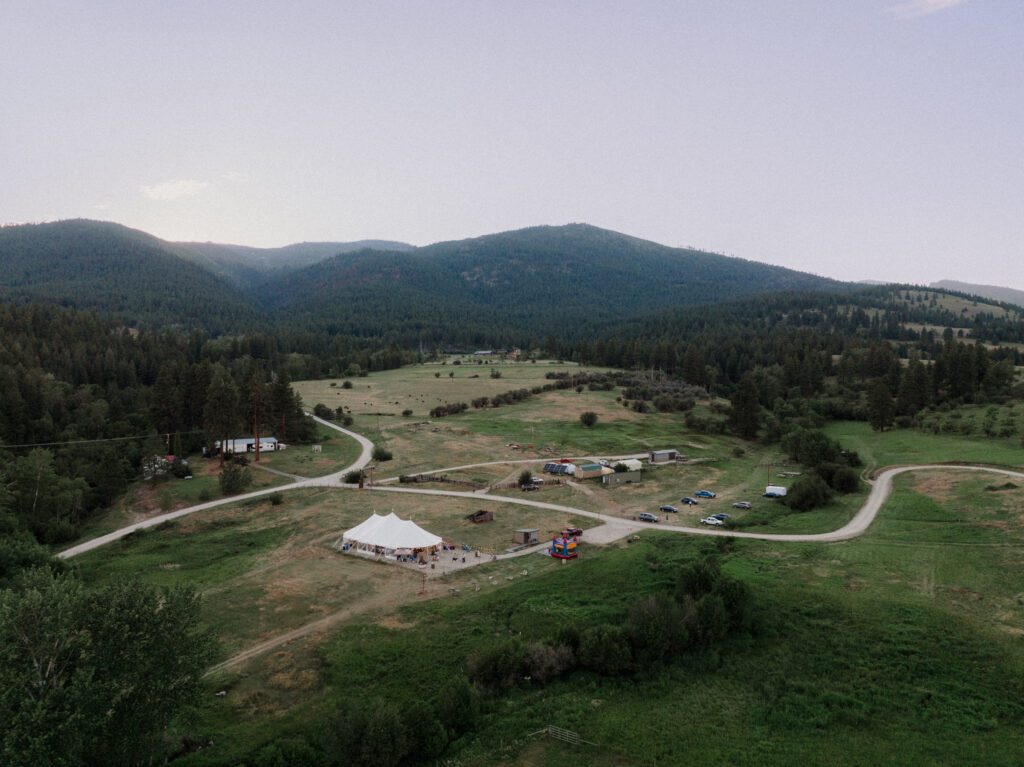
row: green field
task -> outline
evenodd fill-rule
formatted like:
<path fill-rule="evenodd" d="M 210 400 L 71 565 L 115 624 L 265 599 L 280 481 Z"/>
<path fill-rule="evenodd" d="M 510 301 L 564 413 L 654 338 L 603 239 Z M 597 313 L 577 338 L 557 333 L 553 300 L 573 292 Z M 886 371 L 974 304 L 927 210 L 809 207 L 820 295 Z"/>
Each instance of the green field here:
<path fill-rule="evenodd" d="M 312 445 L 290 445 L 286 450 L 261 453 L 261 464 L 285 473 L 307 477 L 315 477 L 341 470 L 350 465 L 358 458 L 361 449 L 358 442 L 336 430 L 318 424 L 316 440 L 321 447 L 321 453 L 312 453 Z"/>
<path fill-rule="evenodd" d="M 578 671 L 542 687 L 525 682 L 511 692 L 484 695 L 481 725 L 451 745 L 447 764 L 561 767 L 567 757 L 595 765 L 726 764 L 1020 764 L 1024 756 L 1023 610 L 1024 490 L 996 478 L 945 470 L 899 477 L 892 497 L 864 537 L 836 545 L 709 540 L 651 531 L 607 547 L 584 546 L 581 559 L 564 566 L 542 557 L 499 561 L 424 582 L 419 572 L 339 555 L 329 547 L 341 532 L 373 511 L 399 513 L 454 541 L 487 551 L 504 550 L 515 527 L 539 527 L 543 536 L 568 524 L 593 524 L 595 520 L 483 501 L 353 491 L 305 490 L 200 514 L 75 560 L 84 578 L 92 584 L 133 573 L 154 584 L 194 583 L 205 593 L 204 623 L 219 639 L 224 656 L 325 618 L 331 629 L 302 637 L 210 681 L 195 733 L 215 745 L 174 762 L 194 766 L 250 762 L 261 745 L 297 735 L 316 743 L 339 704 L 430 700 L 447 680 L 465 673 L 467 656 L 501 637 L 547 638 L 561 627 L 621 619 L 642 595 L 669 591 L 679 565 L 716 551 L 728 572 L 752 588 L 758 617 L 753 632 L 624 679 Z M 740 528 L 756 532 L 825 532 L 842 526 L 862 504 L 869 486 L 812 512 L 796 513 L 759 495 L 781 470 L 802 471 L 786 463 L 779 447 L 688 431 L 681 414 L 637 413 L 615 401 L 616 392 L 549 391 L 519 404 L 432 420 L 398 415 L 403 400 L 453 395 L 461 400 L 541 383 L 544 371 L 567 366 L 502 365 L 502 379 L 487 378 L 488 365 L 420 366 L 353 379 L 353 390 L 304 381 L 308 406 L 331 394 L 352 398 L 353 428 L 393 451 L 395 460 L 377 466 L 378 478 L 482 461 L 544 460 L 559 455 L 637 453 L 660 447 L 678 448 L 690 462 L 648 469 L 640 484 L 609 488 L 595 482 L 546 487 L 528 497 L 627 518 L 669 502 L 681 508 L 672 523 L 695 525 L 706 514 L 726 510 Z M 827 434 L 860 454 L 868 469 L 900 464 L 955 461 L 1020 466 L 1024 457 L 1019 438 L 908 429 L 873 432 L 866 424 L 846 422 L 826 426 Z M 352 461 L 358 446 L 325 430 L 321 464 L 303 449 L 272 455 L 273 468 L 306 476 L 334 471 Z M 508 463 L 450 472 L 448 477 L 482 487 L 516 478 L 522 465 Z M 525 737 L 549 724 L 570 728 L 599 745 L 574 751 Z M 498 516 L 490 525 L 472 526 L 464 516 L 477 508 L 492 508 Z M 703 487 L 719 496 L 688 509 L 677 502 Z M 599 413 L 594 429 L 578 423 L 584 409 Z M 735 499 L 754 502 L 750 513 L 730 509 Z M 959 418 L 984 418 L 983 408 L 965 408 Z M 434 378 L 455 369 L 456 379 Z"/>
<path fill-rule="evenodd" d="M 859 540 L 838 544 L 721 543 L 657 534 L 480 593 L 405 607 L 399 624 L 354 623 L 340 630 L 319 650 L 318 683 L 307 701 L 271 718 L 238 717 L 239 711 L 252 711 L 254 690 L 238 675 L 217 682 L 230 693 L 204 711 L 201 732 L 218 733 L 223 745 L 181 761 L 192 766 L 232 760 L 287 731 L 312 733 L 311 714 L 328 714 L 339 701 L 379 698 L 400 702 L 428 695 L 461 669 L 468 654 L 502 634 L 541 639 L 567 624 L 578 626 L 623 615 L 639 595 L 669 589 L 676 565 L 711 549 L 718 551 L 727 571 L 750 585 L 759 611 L 755 633 L 623 680 L 579 672 L 540 688 L 527 683 L 510 693 L 485 696 L 481 728 L 454 746 L 457 764 L 562 765 L 567 753 L 553 743 L 528 741 L 525 736 L 551 723 L 572 729 L 599 745 L 573 752 L 573 758 L 597 765 L 714 764 L 1019 764 L 1023 755 L 1024 617 L 1017 598 L 1024 588 L 1018 564 L 1022 547 L 1023 490 L 988 491 L 980 478 L 939 476 L 941 487 L 930 477 L 904 477 L 876 527 Z"/>
<path fill-rule="evenodd" d="M 868 424 L 861 422 L 837 422 L 827 426 L 824 431 L 842 444 L 844 448 L 856 450 L 865 464 L 875 467 L 920 463 L 939 463 L 960 462 L 1010 466 L 1021 466 L 1024 462 L 1024 449 L 1018 438 L 1008 439 L 991 438 L 981 435 L 968 437 L 950 434 L 934 434 L 915 429 L 898 429 L 881 432 L 873 431 Z"/>
<path fill-rule="evenodd" d="M 301 626 L 319 617 L 348 608 L 386 610 L 406 601 L 422 586 L 419 572 L 339 554 L 331 548 L 343 531 L 366 519 L 372 513 L 393 513 L 417 523 L 454 544 L 481 551 L 485 557 L 513 547 L 512 531 L 524 527 L 538 528 L 541 541 L 567 526 L 592 527 L 594 519 L 493 502 L 378 492 L 319 489 L 294 491 L 283 496 L 277 506 L 267 497 L 220 507 L 126 537 L 110 546 L 75 558 L 72 563 L 87 583 L 101 583 L 129 574 L 155 585 L 192 584 L 204 592 L 204 624 L 215 632 L 224 650 L 237 650 Z M 486 578 L 481 567 L 442 578 L 433 590 Z M 465 517 L 480 508 L 494 511 L 494 522 L 473 525 Z"/>

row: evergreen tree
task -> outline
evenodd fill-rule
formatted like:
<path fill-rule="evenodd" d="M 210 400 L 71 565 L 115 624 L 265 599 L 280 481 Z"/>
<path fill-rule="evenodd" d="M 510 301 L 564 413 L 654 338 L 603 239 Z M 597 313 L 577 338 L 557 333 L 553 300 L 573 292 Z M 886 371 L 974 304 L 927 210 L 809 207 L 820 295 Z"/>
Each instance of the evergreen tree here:
<path fill-rule="evenodd" d="M 875 431 L 882 431 L 891 426 L 895 412 L 895 405 L 890 390 L 884 381 L 878 380 L 872 384 L 868 391 L 868 399 L 867 406 L 869 423 Z"/>
<path fill-rule="evenodd" d="M 897 401 L 896 410 L 901 415 L 914 416 L 928 404 L 930 397 L 930 385 L 927 368 L 921 361 L 916 359 L 911 361 L 901 380 Z"/>
<path fill-rule="evenodd" d="M 204 428 L 209 439 L 219 439 L 221 443 L 220 460 L 223 465 L 228 442 L 238 427 L 238 390 L 232 378 L 223 368 L 218 367 L 215 371 L 207 393 L 204 414 Z"/>
<path fill-rule="evenodd" d="M 754 439 L 757 435 L 761 420 L 761 406 L 759 401 L 758 390 L 754 377 L 751 373 L 747 373 L 740 381 L 732 400 L 732 425 L 737 434 L 746 439 Z"/>
<path fill-rule="evenodd" d="M 279 370 L 274 381 L 270 386 L 269 397 L 269 411 L 277 432 L 276 438 L 282 442 L 288 441 L 287 421 L 294 404 L 293 396 L 287 371 L 283 366 Z"/>

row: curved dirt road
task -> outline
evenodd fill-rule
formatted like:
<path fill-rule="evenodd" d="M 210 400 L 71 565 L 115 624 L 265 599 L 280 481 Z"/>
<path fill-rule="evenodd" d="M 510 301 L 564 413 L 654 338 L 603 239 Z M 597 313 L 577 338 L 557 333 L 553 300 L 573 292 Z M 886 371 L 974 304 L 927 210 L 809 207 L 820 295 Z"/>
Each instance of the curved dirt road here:
<path fill-rule="evenodd" d="M 924 464 L 896 467 L 884 470 L 876 478 L 868 498 L 851 520 L 841 528 L 827 533 L 801 534 L 758 533 L 706 527 L 699 528 L 657 523 L 647 523 L 568 506 L 529 499 L 485 493 L 397 487 L 390 483 L 397 481 L 397 477 L 387 478 L 368 488 L 373 491 L 454 497 L 513 504 L 568 513 L 600 520 L 605 524 L 588 531 L 587 541 L 595 543 L 610 543 L 638 530 L 660 530 L 695 535 L 789 542 L 837 542 L 851 539 L 865 532 L 892 491 L 892 478 L 905 472 L 925 470 L 952 470 L 989 472 L 1024 480 L 1024 472 L 989 467 L 953 464 Z M 361 455 L 352 465 L 331 474 L 208 502 L 154 517 L 82 543 L 59 553 L 58 557 L 68 559 L 118 540 L 138 530 L 147 529 L 177 518 L 223 505 L 279 492 L 311 487 L 333 487 L 353 489 L 354 485 L 343 483 L 345 473 L 365 467 L 371 460 L 374 444 L 362 435 L 312 415 L 318 423 L 350 436 L 361 445 Z M 484 462 L 421 472 L 427 474 L 505 464 L 543 463 L 545 459 L 513 459 L 501 461 Z"/>
<path fill-rule="evenodd" d="M 925 464 L 889 468 L 881 472 L 876 478 L 868 498 L 855 515 L 842 527 L 831 532 L 810 534 L 782 534 L 746 532 L 707 527 L 697 528 L 657 523 L 647 523 L 567 506 L 521 498 L 469 492 L 382 486 L 371 487 L 374 491 L 446 496 L 515 504 L 569 513 L 601 520 L 611 529 L 605 531 L 603 527 L 587 531 L 587 542 L 607 543 L 640 529 L 668 531 L 707 536 L 795 542 L 836 542 L 852 539 L 864 533 L 874 520 L 885 501 L 891 493 L 893 477 L 911 471 L 934 470 L 981 471 L 999 474 L 1024 480 L 1024 473 L 1005 469 L 965 465 Z"/>
<path fill-rule="evenodd" d="M 73 546 L 56 554 L 57 558 L 68 559 L 98 548 L 118 540 L 134 532 L 154 527 L 169 521 L 198 512 L 275 493 L 303 488 L 338 485 L 346 473 L 365 467 L 371 460 L 374 444 L 362 435 L 317 417 L 311 416 L 319 423 L 339 431 L 356 440 L 361 445 L 361 453 L 355 462 L 341 470 L 325 476 L 297 481 L 289 484 L 272 487 L 210 501 L 156 516 Z"/>

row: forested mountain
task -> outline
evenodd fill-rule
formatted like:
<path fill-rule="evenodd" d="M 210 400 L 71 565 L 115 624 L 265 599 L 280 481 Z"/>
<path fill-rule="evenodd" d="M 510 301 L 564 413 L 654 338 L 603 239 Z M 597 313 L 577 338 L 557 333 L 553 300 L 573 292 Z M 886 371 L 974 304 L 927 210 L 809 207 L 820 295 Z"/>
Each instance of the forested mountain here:
<path fill-rule="evenodd" d="M 286 311 L 291 318 L 316 329 L 359 335 L 378 334 L 405 347 L 420 342 L 459 344 L 519 344 L 548 335 L 581 338 L 609 323 L 661 308 L 713 303 L 774 290 L 843 289 L 845 285 L 815 275 L 699 251 L 673 248 L 587 225 L 576 224 L 557 227 L 537 227 L 459 241 L 438 243 L 406 253 L 358 252 L 330 259 L 266 284 L 260 291 L 261 304 Z"/>
<path fill-rule="evenodd" d="M 111 223 L 82 220 L 72 220 L 46 224 L 0 227 L 0 300 L 38 301 L 99 311 L 130 326 L 205 328 L 215 333 L 249 326 L 255 317 L 241 292 L 200 266 L 182 259 L 167 243 L 142 232 Z"/>
<path fill-rule="evenodd" d="M 1024 307 L 1024 291 L 1006 287 L 969 283 L 952 280 L 941 280 L 931 284 L 931 288 L 937 288 L 990 299 L 996 301 L 1015 305 L 1019 307 Z"/>
<path fill-rule="evenodd" d="M 253 328 L 376 339 L 378 346 L 526 345 L 543 337 L 585 338 L 597 328 L 659 309 L 713 303 L 765 292 L 788 290 L 844 290 L 845 284 L 779 267 L 693 250 L 673 248 L 586 225 L 532 228 L 418 248 L 388 241 L 349 243 L 304 243 L 276 249 L 197 243 L 170 243 L 116 224 L 80 220 L 0 229 L 0 299 L 35 300 L 96 310 L 133 326 L 199 328 L 213 333 L 248 332 Z"/>
<path fill-rule="evenodd" d="M 270 273 L 300 269 L 341 254 L 363 250 L 392 251 L 405 252 L 413 250 L 414 246 L 398 242 L 382 240 L 361 240 L 354 242 L 303 242 L 276 248 L 260 248 L 228 244 L 188 242 L 174 243 L 183 257 L 193 261 L 228 280 L 237 287 L 253 288 L 265 281 Z"/>

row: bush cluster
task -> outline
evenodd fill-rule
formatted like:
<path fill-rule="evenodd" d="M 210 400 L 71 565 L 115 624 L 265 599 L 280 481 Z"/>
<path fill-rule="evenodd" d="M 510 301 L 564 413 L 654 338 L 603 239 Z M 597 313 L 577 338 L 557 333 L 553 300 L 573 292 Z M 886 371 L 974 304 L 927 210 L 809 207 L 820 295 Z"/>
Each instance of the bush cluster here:
<path fill-rule="evenodd" d="M 843 450 L 839 444 L 820 431 L 812 429 L 798 428 L 786 434 L 782 439 L 782 447 L 790 457 L 812 469 L 813 473 L 802 477 L 793 484 L 784 500 L 785 505 L 795 510 L 806 511 L 827 504 L 831 499 L 834 492 L 845 494 L 856 492 L 860 485 L 859 477 L 853 467 L 860 466 L 861 462 L 857 452 Z"/>
<path fill-rule="evenodd" d="M 578 669 L 584 669 L 606 676 L 628 675 L 659 667 L 684 653 L 710 647 L 736 631 L 749 631 L 752 625 L 751 595 L 745 584 L 722 574 L 717 558 L 708 557 L 682 566 L 677 575 L 674 593 L 649 596 L 635 603 L 623 620 L 592 625 L 581 630 L 569 626 L 550 639 L 526 642 L 516 638 L 506 639 L 472 654 L 467 661 L 469 677 L 480 689 L 496 692 L 527 684 L 543 684 Z"/>
<path fill-rule="evenodd" d="M 460 413 L 466 411 L 469 406 L 465 403 L 447 403 L 431 409 L 429 412 L 430 418 L 439 418 Z"/>
<path fill-rule="evenodd" d="M 475 727 L 480 719 L 479 694 L 465 677 L 456 677 L 444 686 L 435 699 L 398 704 L 381 699 L 344 701 L 331 715 L 321 735 L 307 738 L 297 737 L 273 742 L 256 751 L 245 763 L 251 767 L 394 767 L 404 764 L 426 763 L 442 755 L 450 743 Z"/>

